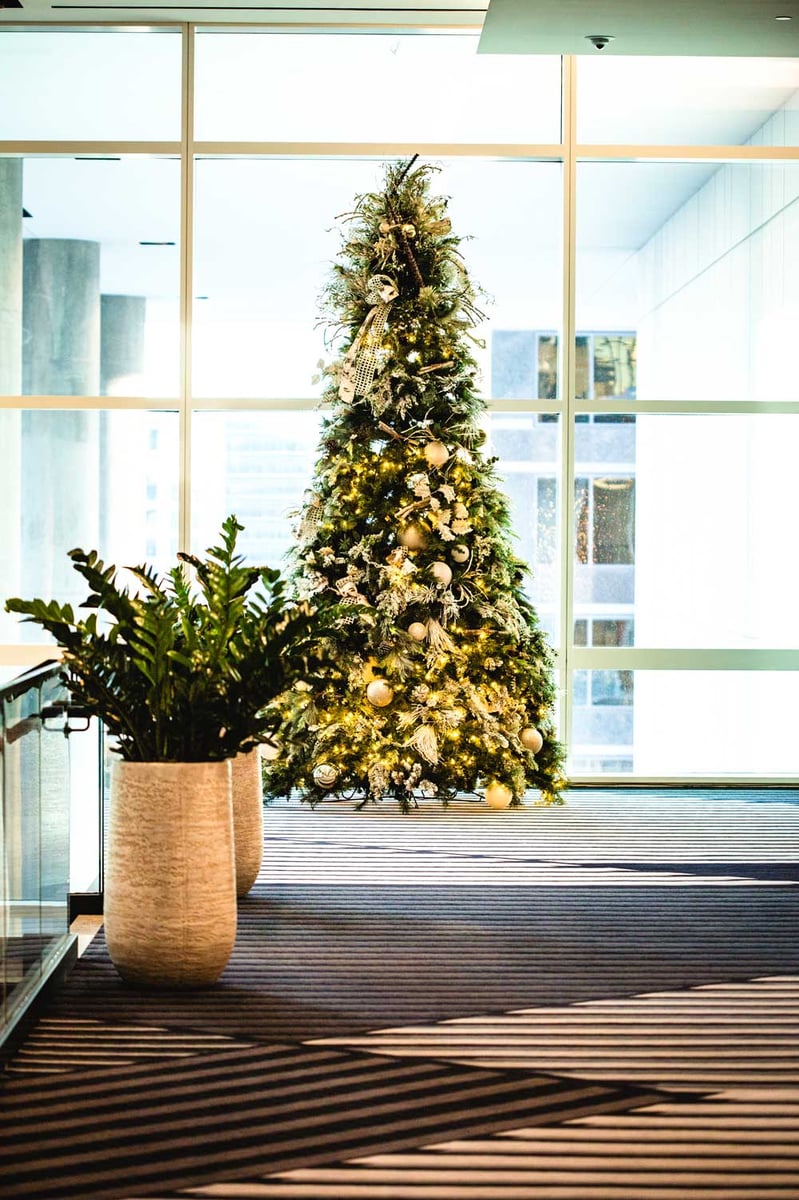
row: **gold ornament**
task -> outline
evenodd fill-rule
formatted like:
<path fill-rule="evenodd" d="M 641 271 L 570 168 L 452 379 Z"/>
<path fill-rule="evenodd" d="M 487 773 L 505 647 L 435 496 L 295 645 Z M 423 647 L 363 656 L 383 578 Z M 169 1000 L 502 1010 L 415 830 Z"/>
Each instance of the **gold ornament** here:
<path fill-rule="evenodd" d="M 427 543 L 427 539 L 424 530 L 413 524 L 402 527 L 398 534 L 398 539 L 402 546 L 409 550 L 416 550 L 423 549 Z"/>
<path fill-rule="evenodd" d="M 432 440 L 425 445 L 424 450 L 424 455 L 429 465 L 436 467 L 441 467 L 446 463 L 450 456 L 449 451 L 445 444 L 438 440 Z"/>
<path fill-rule="evenodd" d="M 322 763 L 315 766 L 312 773 L 314 781 L 318 786 L 328 790 L 332 788 L 338 778 L 339 773 L 337 768 L 331 764 L 327 763 Z"/>
<path fill-rule="evenodd" d="M 485 791 L 485 799 L 487 804 L 491 807 L 497 809 L 505 809 L 509 807 L 513 797 L 512 790 L 506 785 L 498 781 L 494 780 L 487 785 Z"/>
<path fill-rule="evenodd" d="M 420 642 L 426 639 L 427 633 L 427 625 L 421 622 L 412 622 L 408 628 L 408 634 L 415 640 Z"/>
<path fill-rule="evenodd" d="M 535 754 L 543 747 L 543 738 L 539 730 L 534 727 L 527 727 L 522 730 L 520 734 L 520 740 L 523 746 Z"/>
<path fill-rule="evenodd" d="M 393 690 L 386 680 L 378 677 L 368 684 L 366 691 L 366 696 L 370 703 L 376 707 L 381 708 L 390 705 L 394 697 Z"/>
<path fill-rule="evenodd" d="M 447 563 L 440 561 L 436 561 L 430 565 L 430 571 L 436 581 L 444 586 L 448 586 L 452 580 L 452 570 Z"/>
<path fill-rule="evenodd" d="M 468 547 L 462 544 L 457 544 L 452 547 L 450 554 L 453 560 L 458 563 L 463 563 L 468 560 L 470 553 Z"/>

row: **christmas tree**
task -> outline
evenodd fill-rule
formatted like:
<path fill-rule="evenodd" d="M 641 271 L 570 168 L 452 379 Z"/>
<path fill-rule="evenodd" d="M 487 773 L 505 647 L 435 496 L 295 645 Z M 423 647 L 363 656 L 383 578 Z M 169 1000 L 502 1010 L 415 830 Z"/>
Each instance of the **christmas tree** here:
<path fill-rule="evenodd" d="M 522 589 L 526 566 L 513 554 L 508 507 L 491 460 L 482 453 L 484 402 L 477 393 L 474 328 L 482 318 L 446 209 L 448 199 L 431 195 L 434 167 L 414 160 L 386 165 L 384 189 L 358 198 L 323 300 L 324 315 L 335 326 L 340 353 L 324 370 L 324 402 L 332 410 L 322 425 L 320 458 L 298 524 L 292 576 L 299 593 L 320 608 L 336 605 L 337 662 L 321 682 L 295 688 L 281 696 L 282 750 L 265 775 L 267 795 L 283 795 L 298 787 L 312 803 L 332 795 L 354 795 L 365 801 L 394 796 L 405 811 L 422 795 L 448 799 L 484 788 L 487 802 L 497 807 L 519 803 L 526 789 L 539 788 L 543 802 L 555 801 L 562 786 L 562 749 L 554 738 L 552 657 L 534 611 Z"/>

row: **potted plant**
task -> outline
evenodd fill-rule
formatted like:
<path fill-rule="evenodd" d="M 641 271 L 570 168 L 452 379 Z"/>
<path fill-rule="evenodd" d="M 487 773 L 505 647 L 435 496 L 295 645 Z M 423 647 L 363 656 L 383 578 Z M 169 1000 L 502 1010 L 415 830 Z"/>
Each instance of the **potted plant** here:
<path fill-rule="evenodd" d="M 263 711 L 271 697 L 308 671 L 318 643 L 316 615 L 308 606 L 288 606 L 278 571 L 244 566 L 234 547 L 241 525 L 231 516 L 223 524 L 221 546 L 208 549 L 205 561 L 188 555 L 162 579 L 147 565 L 130 568 L 136 590 L 120 583 L 115 566 L 106 566 L 95 551 L 72 550 L 68 556 L 89 587 L 84 617 L 56 601 L 9 599 L 4 607 L 43 627 L 61 647 L 66 681 L 76 703 L 103 721 L 119 756 L 112 769 L 112 791 L 104 918 L 110 955 L 121 975 L 134 982 L 160 986 L 195 986 L 215 982 L 227 962 L 236 936 L 236 891 L 229 760 L 269 738 L 275 719 Z"/>
<path fill-rule="evenodd" d="M 297 682 L 313 678 L 319 665 L 327 661 L 326 625 L 308 604 L 287 603 L 284 582 L 279 571 L 264 567 L 248 567 L 235 552 L 237 535 L 243 528 L 232 515 L 222 525 L 222 546 L 208 549 L 205 560 L 184 552 L 178 555 L 190 578 L 173 571 L 172 594 L 187 645 L 199 643 L 213 649 L 221 694 L 224 698 L 225 740 L 231 756 L 233 819 L 235 838 L 237 895 L 247 894 L 260 869 L 263 847 L 263 789 L 259 744 L 270 743 L 282 719 L 270 701 Z M 229 615 L 222 628 L 215 616 L 222 611 Z"/>

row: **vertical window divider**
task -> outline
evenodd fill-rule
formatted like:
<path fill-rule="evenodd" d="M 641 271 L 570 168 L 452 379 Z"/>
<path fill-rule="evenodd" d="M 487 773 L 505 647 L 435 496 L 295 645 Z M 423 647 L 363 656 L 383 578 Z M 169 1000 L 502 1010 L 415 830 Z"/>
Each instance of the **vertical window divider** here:
<path fill-rule="evenodd" d="M 560 372 L 561 388 L 561 580 L 561 617 L 559 673 L 559 684 L 562 701 L 560 716 L 560 738 L 567 746 L 571 745 L 572 723 L 572 704 L 571 667 L 574 626 L 573 614 L 575 539 L 573 512 L 574 471 L 575 463 L 574 430 L 576 379 L 575 255 L 576 251 L 576 99 L 577 65 L 576 56 L 570 55 L 562 59 L 563 220 L 563 305 Z"/>
<path fill-rule="evenodd" d="M 182 32 L 181 125 L 181 231 L 180 254 L 180 379 L 178 544 L 181 549 L 188 551 L 191 547 L 191 446 L 192 338 L 193 249 L 194 167 L 194 48 L 195 26 L 186 22 Z"/>

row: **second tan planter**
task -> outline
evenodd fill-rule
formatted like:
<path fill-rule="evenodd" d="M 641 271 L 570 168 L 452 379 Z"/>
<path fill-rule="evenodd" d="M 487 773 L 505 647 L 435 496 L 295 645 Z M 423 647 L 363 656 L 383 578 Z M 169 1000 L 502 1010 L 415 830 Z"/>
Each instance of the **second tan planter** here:
<path fill-rule="evenodd" d="M 257 748 L 249 752 L 237 755 L 231 762 L 232 796 L 237 896 L 244 896 L 251 890 L 260 870 L 263 853 L 263 791 L 260 754 Z"/>

